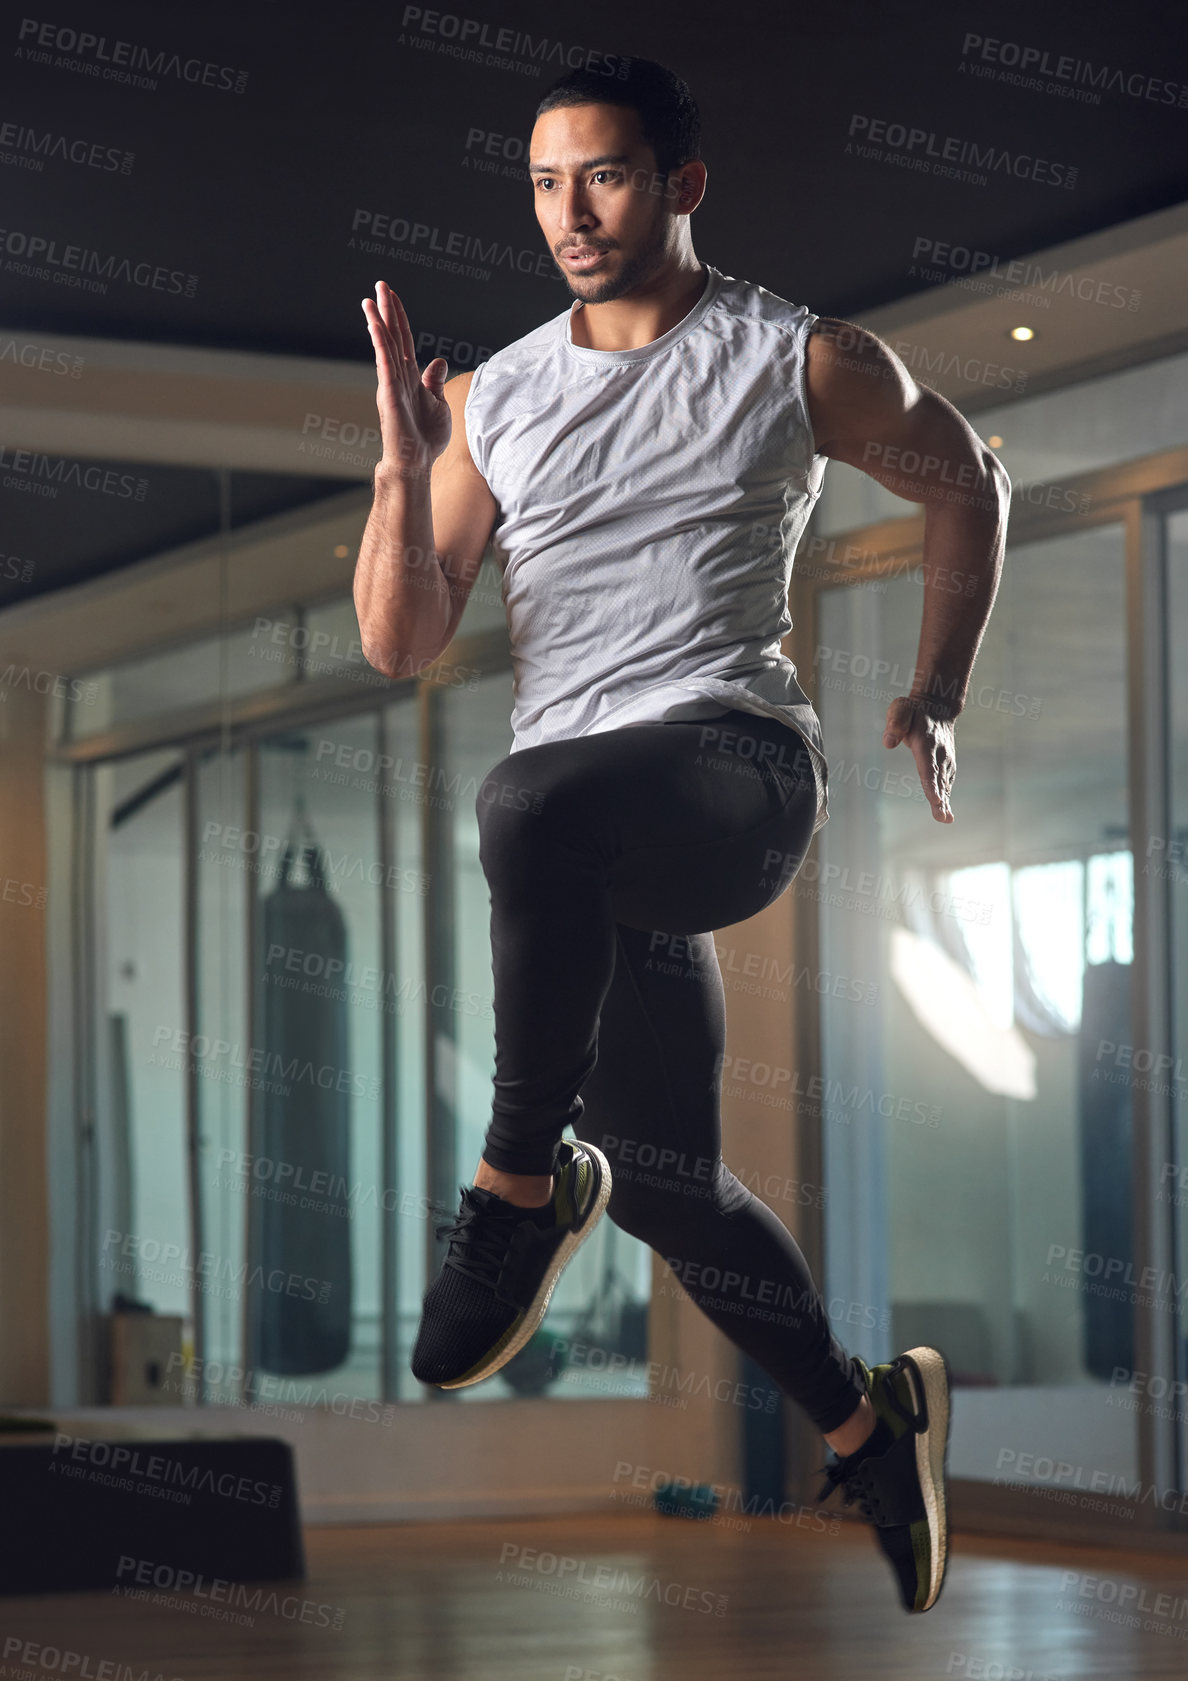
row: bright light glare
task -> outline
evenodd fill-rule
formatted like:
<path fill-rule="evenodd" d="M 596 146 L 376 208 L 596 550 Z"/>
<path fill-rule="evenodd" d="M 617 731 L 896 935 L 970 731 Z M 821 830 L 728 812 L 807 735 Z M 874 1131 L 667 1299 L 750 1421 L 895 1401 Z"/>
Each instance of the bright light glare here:
<path fill-rule="evenodd" d="M 962 920 L 961 931 L 970 954 L 974 976 L 989 1014 L 999 1026 L 1008 1027 L 1014 1019 L 1014 995 L 1010 911 L 1010 868 L 1005 862 L 995 862 L 952 871 L 948 881 L 956 901 L 969 900 L 977 907 L 979 916 Z"/>
<path fill-rule="evenodd" d="M 1112 960 L 1121 963 L 1133 962 L 1133 861 L 1130 851 L 1121 851 L 1091 856 L 1088 862 L 1087 898 L 1088 902 L 1087 960 L 1092 964 Z"/>
<path fill-rule="evenodd" d="M 1022 1100 L 1034 1100 L 1037 1094 L 1034 1054 L 1014 1024 L 1004 1027 L 994 1018 L 978 985 L 941 947 L 903 927 L 893 927 L 891 933 L 890 965 L 892 976 L 912 1010 L 927 1032 L 989 1093 Z"/>
<path fill-rule="evenodd" d="M 1084 959 L 1084 869 L 1080 860 L 1065 860 L 1018 869 L 1013 880 L 1015 909 L 1020 939 L 1035 995 L 1066 1033 L 1078 1032 L 1082 1014 Z"/>

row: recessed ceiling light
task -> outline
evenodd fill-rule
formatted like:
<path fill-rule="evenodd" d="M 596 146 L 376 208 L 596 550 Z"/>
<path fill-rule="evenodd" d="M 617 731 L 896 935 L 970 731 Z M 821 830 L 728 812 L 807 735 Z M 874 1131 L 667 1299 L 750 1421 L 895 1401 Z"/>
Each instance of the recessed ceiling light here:
<path fill-rule="evenodd" d="M 987 440 L 989 447 L 996 449 L 1001 448 L 1004 441 L 1002 437 L 998 435 L 991 435 Z"/>
<path fill-rule="evenodd" d="M 1036 336 L 1034 329 L 1026 326 L 1021 326 L 1010 329 L 1009 336 L 1014 340 L 1023 342 L 1031 340 Z"/>

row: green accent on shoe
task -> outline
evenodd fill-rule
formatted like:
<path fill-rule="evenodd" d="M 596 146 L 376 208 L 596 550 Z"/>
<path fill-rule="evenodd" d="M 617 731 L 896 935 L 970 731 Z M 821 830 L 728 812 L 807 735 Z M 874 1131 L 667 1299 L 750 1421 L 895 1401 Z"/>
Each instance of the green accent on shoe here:
<path fill-rule="evenodd" d="M 574 1161 L 575 1151 L 568 1141 L 562 1141 L 563 1159 L 557 1169 L 553 1201 L 556 1225 L 568 1228 L 575 1224 L 588 1203 L 594 1177 L 594 1170 L 588 1157 L 584 1152 Z"/>
<path fill-rule="evenodd" d="M 893 1390 L 904 1412 L 911 1414 L 916 1410 L 910 1380 L 902 1368 L 895 1369 L 889 1361 L 868 1368 L 859 1360 L 866 1376 L 870 1398 L 878 1417 L 884 1419 L 896 1439 L 911 1431 L 911 1426 L 889 1399 L 888 1391 Z M 919 1585 L 914 1608 L 918 1610 L 928 1595 L 930 1585 L 932 1544 L 928 1520 L 924 1517 L 911 1524 L 909 1532 Z"/>
<path fill-rule="evenodd" d="M 924 1462 L 916 1452 L 925 1497 L 926 1513 L 906 1526 L 916 1585 L 910 1610 L 928 1610 L 939 1595 L 948 1563 L 948 1528 L 944 1491 L 944 1461 L 948 1432 L 947 1364 L 937 1350 L 921 1347 L 894 1361 L 870 1367 L 856 1355 L 853 1359 L 861 1372 L 877 1419 L 885 1423 L 894 1446 L 906 1435 L 917 1435 L 914 1420 L 925 1414 L 932 1444 Z M 944 1387 L 935 1392 L 940 1416 L 934 1416 L 925 1393 L 930 1383 L 935 1390 L 939 1378 Z M 904 1358 L 912 1362 L 916 1378 L 923 1387 L 918 1392 L 903 1365 Z M 938 1530 L 935 1540 L 928 1515 L 930 1508 Z"/>
<path fill-rule="evenodd" d="M 593 1169 L 587 1157 L 583 1156 L 578 1163 L 573 1190 L 573 1218 L 576 1220 L 586 1208 L 593 1181 Z"/>
<path fill-rule="evenodd" d="M 511 1322 L 502 1328 L 491 1345 L 459 1375 L 421 1377 L 446 1390 L 483 1380 L 504 1366 L 536 1333 L 547 1309 L 554 1286 L 566 1264 L 597 1223 L 609 1201 L 611 1186 L 610 1166 L 595 1146 L 576 1141 L 563 1141 L 555 1161 L 553 1197 L 537 1211 L 535 1222 L 556 1246 L 551 1259 L 542 1267 L 531 1301 L 521 1297 L 524 1303 Z M 489 1278 L 480 1273 L 475 1282 L 479 1290 L 497 1288 L 497 1255 L 481 1263 L 489 1266 Z M 430 1298 L 451 1262 L 448 1256 L 442 1272 L 426 1294 L 421 1331 L 429 1322 Z M 440 1237 L 460 1226 L 476 1216 L 465 1214 L 466 1197 L 475 1195 L 463 1189 L 464 1215 L 438 1231 Z M 508 1255 L 513 1256 L 518 1241 L 508 1232 Z"/>

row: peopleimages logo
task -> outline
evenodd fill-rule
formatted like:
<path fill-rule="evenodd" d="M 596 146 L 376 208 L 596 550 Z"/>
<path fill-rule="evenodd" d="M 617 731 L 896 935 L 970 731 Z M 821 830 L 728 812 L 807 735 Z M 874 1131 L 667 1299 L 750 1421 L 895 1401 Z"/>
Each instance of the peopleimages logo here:
<path fill-rule="evenodd" d="M 128 175 L 132 171 L 135 153 L 81 138 L 71 138 L 48 130 L 40 131 L 15 122 L 5 122 L 0 125 L 0 145 L 23 155 L 20 160 L 25 167 L 41 172 L 47 159 Z"/>
<path fill-rule="evenodd" d="M 341 1629 L 346 1611 L 330 1604 L 313 1602 L 291 1594 L 279 1594 L 269 1585 L 243 1583 L 205 1575 L 185 1567 L 122 1555 L 117 1565 L 114 1592 L 134 1583 L 145 1587 L 189 1596 L 194 1600 L 220 1601 L 253 1612 L 264 1612 L 302 1623 Z M 144 1676 L 144 1670 L 137 1670 L 138 1681 Z"/>
<path fill-rule="evenodd" d="M 1066 189 L 1076 188 L 1078 167 L 958 136 L 938 136 L 937 131 L 854 112 L 849 122 L 847 143 L 843 151 L 861 157 L 904 158 L 914 167 L 943 174 L 949 173 L 983 186 L 989 177 L 970 171 L 988 171 Z M 971 166 L 969 171 L 955 166 Z"/>
<path fill-rule="evenodd" d="M 551 254 L 534 248 L 517 248 L 495 236 L 484 236 L 409 219 L 403 216 L 360 207 L 354 210 L 347 247 L 371 255 L 382 254 L 450 272 L 465 272 L 476 278 L 490 278 L 491 271 L 502 266 L 513 272 L 566 283 Z"/>
<path fill-rule="evenodd" d="M 97 78 L 155 90 L 157 77 L 171 77 L 196 85 L 239 93 L 245 90 L 249 72 L 157 48 L 153 48 L 53 23 L 26 17 L 20 21 L 15 56 L 26 62 L 75 70 Z"/>
<path fill-rule="evenodd" d="M 910 274 L 916 274 L 916 263 L 934 265 L 934 271 L 947 270 L 954 274 L 1002 282 L 999 292 L 988 286 L 984 289 L 991 295 L 1001 295 L 1001 289 L 1015 290 L 1032 288 L 1045 295 L 1045 308 L 1051 295 L 1136 311 L 1142 294 L 1135 289 L 1058 268 L 1045 270 L 1041 263 L 1028 259 L 1001 259 L 997 254 L 920 234 L 914 241 Z M 933 269 L 924 270 L 924 278 L 933 278 Z"/>
<path fill-rule="evenodd" d="M 231 1259 L 206 1250 L 193 1255 L 189 1248 L 132 1233 L 109 1229 L 104 1238 L 101 1265 L 109 1270 L 134 1273 L 151 1267 L 160 1282 L 189 1283 L 196 1278 L 202 1281 L 199 1287 L 211 1294 L 223 1294 L 237 1300 L 239 1287 L 245 1285 L 259 1286 L 273 1293 L 324 1303 L 329 1300 L 333 1287 L 330 1282 L 273 1267 L 266 1273 L 261 1265 Z M 112 1252 L 135 1263 L 127 1266 L 113 1259 Z M 215 1283 L 221 1277 L 227 1281 L 225 1288 Z"/>
<path fill-rule="evenodd" d="M 4 271 L 39 279 L 50 279 L 58 283 L 105 291 L 110 280 L 117 280 L 139 287 L 194 298 L 198 282 L 198 275 L 114 253 L 104 253 L 82 245 L 63 243 L 42 233 L 0 227 L 0 251 L 5 256 Z"/>
<path fill-rule="evenodd" d="M 147 493 L 149 480 L 91 464 L 85 466 L 79 462 L 23 449 L 10 450 L 0 441 L 0 471 L 4 488 L 24 490 L 54 500 L 63 486 L 143 502 Z"/>
<path fill-rule="evenodd" d="M 84 357 L 27 340 L 19 341 L 12 337 L 0 337 L 0 361 L 8 361 L 26 368 L 72 378 L 80 378 L 84 368 Z"/>
<path fill-rule="evenodd" d="M 4 1665 L 13 1664 L 11 1670 L 5 1667 L 4 1673 L 19 1676 L 22 1672 L 16 1668 L 17 1662 L 29 1667 L 28 1674 L 32 1675 L 32 1666 L 36 1665 L 42 1672 L 79 1677 L 81 1681 L 184 1681 L 180 1676 L 168 1678 L 159 1670 L 152 1675 L 142 1666 L 133 1667 L 121 1659 L 107 1658 L 93 1659 L 91 1654 L 68 1648 L 61 1648 L 19 1636 L 5 1636 L 3 1647 Z"/>
<path fill-rule="evenodd" d="M 453 55 L 467 61 L 502 67 L 513 67 L 517 60 L 528 61 L 522 68 L 536 75 L 544 65 L 559 71 L 580 68 L 595 74 L 626 80 L 632 62 L 631 58 L 544 37 L 533 37 L 527 31 L 496 25 L 493 35 L 487 21 L 409 3 L 401 11 L 399 45 L 450 47 Z"/>
<path fill-rule="evenodd" d="M 120 1487 L 129 1487 L 133 1478 L 140 1478 L 144 1483 L 188 1497 L 196 1492 L 276 1509 L 280 1503 L 283 1486 L 227 1471 L 218 1473 L 208 1467 L 184 1463 L 165 1454 L 149 1452 L 137 1444 L 111 1443 L 57 1431 L 52 1450 L 51 1470 L 77 1471 L 89 1466 L 109 1470 Z"/>
<path fill-rule="evenodd" d="M 1153 1292 L 1152 1296 L 1139 1299 L 1148 1305 L 1156 1305 L 1160 1298 L 1175 1297 L 1185 1301 L 1188 1290 L 1188 1275 L 1180 1276 L 1173 1271 L 1146 1265 L 1137 1275 L 1133 1260 L 1051 1243 L 1048 1248 L 1042 1282 L 1061 1282 L 1059 1275 L 1060 1270 L 1093 1279 L 1101 1278 L 1105 1284 L 1124 1284 L 1143 1292 Z M 1123 1299 L 1124 1293 L 1113 1292 L 1114 1299 Z"/>
<path fill-rule="evenodd" d="M 969 64 L 970 73 L 988 75 L 1000 68 L 1019 72 L 1003 80 L 1099 104 L 1101 91 L 1183 108 L 1188 107 L 1188 85 L 1139 72 L 1063 54 L 1054 54 L 1045 48 L 969 33 L 965 34 L 958 71 L 966 71 L 965 59 L 973 58 L 981 62 Z M 1056 85 L 1040 82 L 1039 77 L 1054 77 Z M 982 64 L 995 68 L 988 71 L 980 69 Z"/>
<path fill-rule="evenodd" d="M 729 1597 L 715 1591 L 669 1581 L 642 1573 L 633 1577 L 630 1571 L 602 1563 L 589 1568 L 587 1560 L 508 1542 L 502 1544 L 496 1581 L 515 1581 L 518 1572 L 554 1579 L 558 1584 L 576 1585 L 601 1595 L 612 1593 L 624 1594 L 642 1601 L 653 1600 L 658 1604 L 690 1609 L 704 1614 L 725 1615 Z"/>

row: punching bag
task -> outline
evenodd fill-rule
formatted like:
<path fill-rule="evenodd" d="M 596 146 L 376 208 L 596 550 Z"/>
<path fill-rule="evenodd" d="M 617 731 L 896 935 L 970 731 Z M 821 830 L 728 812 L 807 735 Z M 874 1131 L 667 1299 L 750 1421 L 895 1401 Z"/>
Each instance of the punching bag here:
<path fill-rule="evenodd" d="M 289 1375 L 322 1373 L 341 1366 L 349 1355 L 351 1324 L 350 1073 L 345 988 L 325 978 L 346 973 L 346 927 L 342 912 L 327 890 L 322 854 L 316 842 L 305 846 L 306 885 L 290 881 L 295 852 L 289 835 L 275 889 L 263 900 L 258 991 L 264 1051 L 265 1088 L 257 1092 L 254 1156 L 269 1165 L 262 1182 L 272 1194 L 249 1198 L 249 1221 L 256 1235 L 252 1281 L 253 1363 L 264 1371 Z M 301 955 L 287 967 L 292 952 Z"/>

